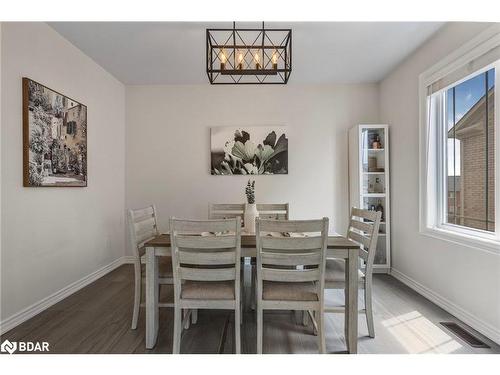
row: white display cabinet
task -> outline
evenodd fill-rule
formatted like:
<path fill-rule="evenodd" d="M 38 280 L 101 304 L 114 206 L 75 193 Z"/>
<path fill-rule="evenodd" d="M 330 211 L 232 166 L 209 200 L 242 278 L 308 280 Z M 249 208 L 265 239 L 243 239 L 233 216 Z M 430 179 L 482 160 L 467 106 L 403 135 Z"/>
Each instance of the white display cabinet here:
<path fill-rule="evenodd" d="M 360 208 L 382 211 L 382 218 L 374 263 L 374 272 L 386 273 L 390 272 L 390 215 L 389 140 L 389 125 L 369 124 L 371 125 L 357 125 L 349 130 L 349 182 L 350 206 Z"/>

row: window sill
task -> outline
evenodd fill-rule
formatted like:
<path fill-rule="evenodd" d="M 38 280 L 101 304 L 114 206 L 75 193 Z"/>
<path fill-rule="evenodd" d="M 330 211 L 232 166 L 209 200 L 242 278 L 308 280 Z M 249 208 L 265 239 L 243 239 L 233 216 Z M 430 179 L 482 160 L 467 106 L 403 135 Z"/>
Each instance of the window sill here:
<path fill-rule="evenodd" d="M 420 233 L 426 236 L 446 241 L 457 245 L 464 246 L 500 255 L 500 240 L 484 238 L 481 237 L 446 229 L 434 227 L 427 227 L 420 231 Z"/>

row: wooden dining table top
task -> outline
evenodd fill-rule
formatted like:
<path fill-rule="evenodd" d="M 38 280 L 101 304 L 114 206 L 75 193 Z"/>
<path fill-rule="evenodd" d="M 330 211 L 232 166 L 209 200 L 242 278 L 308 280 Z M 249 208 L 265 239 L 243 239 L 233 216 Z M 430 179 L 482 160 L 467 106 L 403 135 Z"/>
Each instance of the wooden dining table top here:
<path fill-rule="evenodd" d="M 327 243 L 327 248 L 332 249 L 359 249 L 360 247 L 357 243 L 347 238 L 340 235 L 329 235 Z M 164 233 L 145 243 L 143 247 L 171 247 L 170 233 Z M 242 232 L 241 235 L 241 248 L 256 248 L 256 235 L 254 234 Z"/>

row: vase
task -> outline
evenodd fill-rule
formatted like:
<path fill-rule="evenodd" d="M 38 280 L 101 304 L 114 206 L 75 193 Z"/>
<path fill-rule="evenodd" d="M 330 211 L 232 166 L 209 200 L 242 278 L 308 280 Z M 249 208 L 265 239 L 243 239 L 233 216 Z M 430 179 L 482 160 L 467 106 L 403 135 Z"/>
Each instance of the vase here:
<path fill-rule="evenodd" d="M 245 206 L 244 218 L 245 232 L 250 233 L 255 233 L 255 221 L 259 214 L 257 210 L 257 206 L 254 202 L 254 204 L 248 204 L 248 202 Z"/>

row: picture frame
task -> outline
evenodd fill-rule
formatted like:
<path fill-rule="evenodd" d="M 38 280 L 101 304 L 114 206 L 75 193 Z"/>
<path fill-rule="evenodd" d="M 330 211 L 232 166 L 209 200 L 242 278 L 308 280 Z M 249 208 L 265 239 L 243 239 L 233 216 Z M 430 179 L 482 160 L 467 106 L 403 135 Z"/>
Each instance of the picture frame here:
<path fill-rule="evenodd" d="M 87 158 L 87 106 L 65 95 L 27 77 L 22 77 L 23 105 L 23 187 L 87 187 L 88 181 Z"/>

